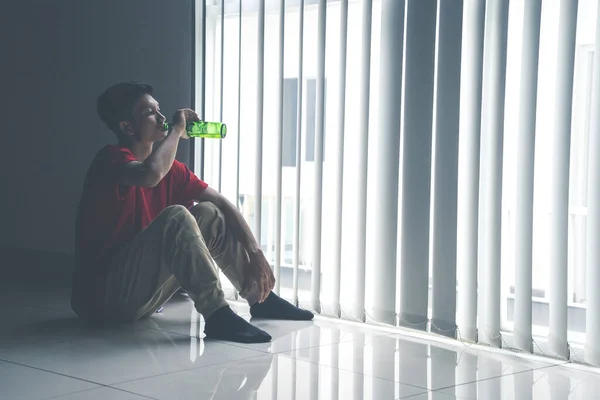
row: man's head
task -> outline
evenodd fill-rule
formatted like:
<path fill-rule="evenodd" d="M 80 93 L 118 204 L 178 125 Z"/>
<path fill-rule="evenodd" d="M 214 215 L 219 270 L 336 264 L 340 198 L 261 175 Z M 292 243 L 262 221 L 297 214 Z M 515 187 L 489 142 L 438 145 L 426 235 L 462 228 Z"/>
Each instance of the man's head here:
<path fill-rule="evenodd" d="M 163 125 L 166 119 L 160 112 L 159 103 L 152 97 L 153 89 L 149 84 L 134 82 L 122 82 L 114 85 L 105 90 L 97 99 L 97 110 L 98 114 L 107 127 L 115 133 L 120 141 L 125 143 L 133 141 L 140 142 L 153 142 L 163 139 L 166 133 L 163 129 Z"/>

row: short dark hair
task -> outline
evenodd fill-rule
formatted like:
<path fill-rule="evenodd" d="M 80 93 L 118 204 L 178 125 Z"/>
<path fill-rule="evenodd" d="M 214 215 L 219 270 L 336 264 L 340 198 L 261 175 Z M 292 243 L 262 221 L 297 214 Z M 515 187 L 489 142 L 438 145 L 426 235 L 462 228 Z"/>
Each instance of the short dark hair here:
<path fill-rule="evenodd" d="M 97 99 L 97 111 L 99 116 L 106 126 L 118 135 L 120 134 L 119 126 L 119 122 L 129 119 L 133 116 L 133 109 L 136 102 L 145 94 L 151 95 L 153 91 L 152 85 L 140 82 L 122 82 L 114 85 L 105 90 Z"/>

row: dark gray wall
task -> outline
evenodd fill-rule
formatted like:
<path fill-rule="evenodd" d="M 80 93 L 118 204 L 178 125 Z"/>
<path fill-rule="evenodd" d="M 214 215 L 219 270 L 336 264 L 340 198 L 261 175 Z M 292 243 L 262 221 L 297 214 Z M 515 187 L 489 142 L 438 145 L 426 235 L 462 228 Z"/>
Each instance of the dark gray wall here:
<path fill-rule="evenodd" d="M 193 0 L 114 0 L 92 1 L 70 0 L 18 0 L 4 6 L 0 21 L 0 58 L 2 130 L 0 149 L 1 170 L 0 217 L 0 248 L 12 247 L 72 254 L 74 237 L 74 216 L 85 172 L 96 151 L 106 144 L 114 142 L 113 134 L 104 127 L 95 112 L 95 98 L 109 85 L 122 80 L 143 80 L 155 86 L 155 96 L 169 117 L 176 108 L 192 106 Z M 188 161 L 189 143 L 182 140 L 178 157 L 183 163 Z"/>

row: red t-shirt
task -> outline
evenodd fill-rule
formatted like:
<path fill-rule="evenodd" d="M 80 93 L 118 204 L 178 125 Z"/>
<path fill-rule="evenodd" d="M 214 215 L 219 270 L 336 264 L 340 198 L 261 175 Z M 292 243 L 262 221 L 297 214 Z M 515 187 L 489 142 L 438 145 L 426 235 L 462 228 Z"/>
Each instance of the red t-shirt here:
<path fill-rule="evenodd" d="M 182 163 L 175 160 L 169 172 L 155 187 L 126 186 L 118 183 L 119 176 L 124 165 L 136 159 L 128 148 L 109 144 L 97 153 L 86 175 L 77 214 L 76 225 L 75 265 L 72 304 L 81 310 L 97 310 L 101 305 L 104 298 L 104 287 L 109 261 L 118 249 L 151 223 L 166 207 L 173 205 L 191 206 L 207 188 L 207 184 L 199 179 Z"/>

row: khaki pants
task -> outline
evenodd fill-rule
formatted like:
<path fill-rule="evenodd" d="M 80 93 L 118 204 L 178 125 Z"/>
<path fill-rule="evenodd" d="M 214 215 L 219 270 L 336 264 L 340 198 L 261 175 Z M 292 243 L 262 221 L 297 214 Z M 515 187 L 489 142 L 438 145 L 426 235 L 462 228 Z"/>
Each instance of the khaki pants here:
<path fill-rule="evenodd" d="M 220 284 L 218 271 L 215 267 L 215 262 L 243 297 L 251 304 L 257 301 L 258 293 L 256 285 L 244 286 L 242 271 L 248 262 L 248 256 L 242 245 L 234 238 L 227 226 L 222 211 L 211 202 L 201 202 L 189 210 L 182 206 L 169 206 L 148 226 L 136 235 L 114 258 L 107 278 L 104 305 L 107 318 L 123 321 L 133 321 L 152 314 L 162 305 L 181 287 L 185 289 L 195 304 L 196 309 L 206 318 L 213 312 L 227 304 Z"/>

